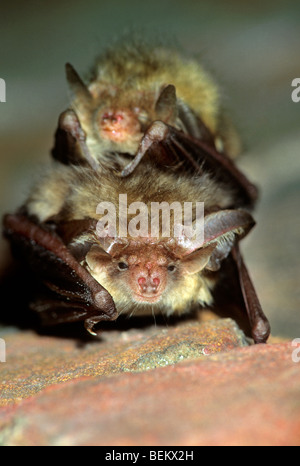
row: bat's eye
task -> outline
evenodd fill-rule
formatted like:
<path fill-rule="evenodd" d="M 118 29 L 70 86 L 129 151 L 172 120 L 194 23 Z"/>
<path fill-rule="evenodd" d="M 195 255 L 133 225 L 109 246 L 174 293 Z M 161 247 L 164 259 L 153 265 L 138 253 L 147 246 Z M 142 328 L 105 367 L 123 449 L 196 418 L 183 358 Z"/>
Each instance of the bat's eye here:
<path fill-rule="evenodd" d="M 172 273 L 173 272 L 176 270 L 176 266 L 172 264 L 170 264 L 167 268 L 168 271 Z"/>
<path fill-rule="evenodd" d="M 120 270 L 124 270 L 128 269 L 128 264 L 125 262 L 119 262 L 118 265 L 118 269 Z"/>

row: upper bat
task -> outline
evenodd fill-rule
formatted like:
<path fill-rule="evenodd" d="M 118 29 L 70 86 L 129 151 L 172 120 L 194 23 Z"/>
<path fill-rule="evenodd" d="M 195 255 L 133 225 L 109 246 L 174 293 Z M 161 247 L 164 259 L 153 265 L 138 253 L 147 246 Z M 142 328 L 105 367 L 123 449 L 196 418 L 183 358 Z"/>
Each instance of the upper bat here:
<path fill-rule="evenodd" d="M 33 305 L 47 324 L 83 319 L 88 330 L 93 333 L 94 324 L 103 319 L 115 319 L 119 313 L 163 312 L 167 314 L 187 312 L 199 305 L 213 305 L 213 292 L 228 261 L 235 263 L 236 277 L 227 276 L 229 288 L 233 279 L 238 282 L 254 340 L 258 342 L 266 341 L 269 333 L 269 324 L 263 313 L 237 244 L 253 227 L 254 221 L 249 212 L 258 196 L 256 188 L 237 167 L 232 159 L 239 145 L 234 131 L 224 114 L 218 88 L 200 64 L 161 48 L 126 47 L 111 50 L 99 60 L 90 81 L 85 84 L 71 65 L 67 65 L 67 77 L 72 93 L 71 106 L 60 116 L 52 155 L 55 162 L 35 187 L 20 212 L 5 218 L 5 230 L 13 245 L 38 274 L 49 291 Z M 185 234 L 166 236 L 163 223 L 154 238 L 148 230 L 137 236 L 127 231 L 130 225 L 152 224 L 151 211 L 146 209 L 153 204 L 184 205 L 189 202 L 204 203 L 204 233 L 201 241 L 187 238 Z M 106 236 L 100 235 L 98 229 L 100 216 L 99 203 L 108 209 L 111 204 L 116 207 L 112 215 L 118 228 L 107 227 Z M 120 199 L 125 197 L 127 205 L 136 206 L 126 217 L 126 234 L 120 232 L 121 218 Z M 171 209 L 170 223 L 176 228 L 175 215 Z M 144 217 L 133 218 L 144 206 Z M 196 213 L 193 207 L 191 222 L 195 225 Z"/>
<path fill-rule="evenodd" d="M 90 81 L 85 84 L 70 63 L 66 65 L 67 78 L 71 92 L 71 107 L 75 112 L 86 135 L 86 143 L 94 159 L 103 159 L 104 154 L 117 153 L 126 153 L 134 155 L 145 132 L 153 121 L 159 120 L 198 139 L 215 144 L 218 150 L 224 151 L 232 156 L 236 155 L 240 147 L 237 135 L 229 119 L 225 114 L 219 89 L 208 72 L 194 60 L 182 57 L 174 51 L 162 48 L 153 48 L 140 45 L 134 47 L 126 46 L 113 48 L 97 60 Z"/>

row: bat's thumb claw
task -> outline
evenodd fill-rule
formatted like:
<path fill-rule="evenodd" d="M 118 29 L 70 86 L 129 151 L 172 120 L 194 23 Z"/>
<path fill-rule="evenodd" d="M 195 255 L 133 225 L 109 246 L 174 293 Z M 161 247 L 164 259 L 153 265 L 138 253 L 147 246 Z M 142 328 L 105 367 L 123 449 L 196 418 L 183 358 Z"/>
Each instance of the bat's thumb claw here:
<path fill-rule="evenodd" d="M 266 343 L 270 334 L 270 325 L 267 319 L 260 318 L 255 324 L 252 329 L 252 335 L 255 342 L 256 343 Z"/>

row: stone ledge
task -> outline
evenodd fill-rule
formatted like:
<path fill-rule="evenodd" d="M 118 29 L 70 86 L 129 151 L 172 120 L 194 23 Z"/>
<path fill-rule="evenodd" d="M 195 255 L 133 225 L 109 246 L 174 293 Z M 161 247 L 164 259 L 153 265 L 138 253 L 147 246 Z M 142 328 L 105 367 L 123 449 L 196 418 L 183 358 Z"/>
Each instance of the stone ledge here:
<path fill-rule="evenodd" d="M 22 332 L 7 336 L 7 362 L 0 365 L 2 376 L 0 419 L 0 441 L 2 445 L 104 445 L 108 446 L 137 445 L 300 445 L 300 365 L 292 361 L 292 347 L 290 342 L 248 346 L 243 334 L 229 318 L 205 323 L 186 323 L 167 329 L 132 330 L 124 333 L 112 332 L 101 342 L 89 343 L 79 349 L 74 340 L 38 336 L 31 332 Z"/>

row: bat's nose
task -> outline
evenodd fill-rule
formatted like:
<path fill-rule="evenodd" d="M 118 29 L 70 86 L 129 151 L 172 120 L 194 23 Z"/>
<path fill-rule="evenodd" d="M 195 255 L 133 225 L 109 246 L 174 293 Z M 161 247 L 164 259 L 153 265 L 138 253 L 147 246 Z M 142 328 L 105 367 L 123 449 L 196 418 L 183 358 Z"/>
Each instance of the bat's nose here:
<path fill-rule="evenodd" d="M 138 284 L 140 289 L 142 293 L 147 294 L 153 294 L 157 293 L 160 283 L 160 279 L 157 277 L 145 277 L 143 276 L 138 278 Z"/>

